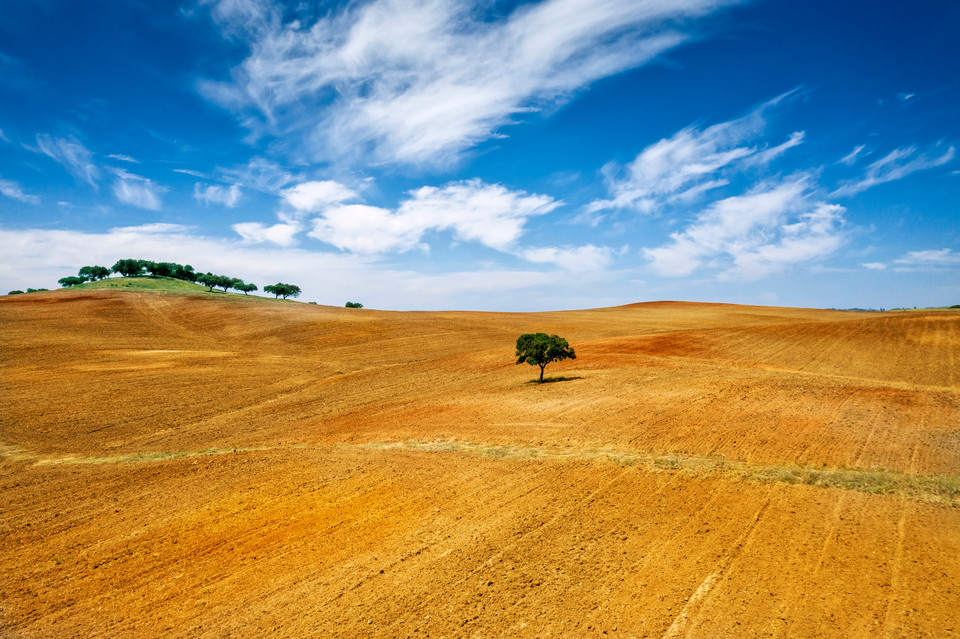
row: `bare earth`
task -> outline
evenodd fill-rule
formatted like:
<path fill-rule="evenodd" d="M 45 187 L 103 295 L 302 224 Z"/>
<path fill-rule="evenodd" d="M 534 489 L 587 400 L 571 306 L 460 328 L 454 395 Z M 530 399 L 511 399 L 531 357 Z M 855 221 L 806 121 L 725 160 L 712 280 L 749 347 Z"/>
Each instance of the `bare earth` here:
<path fill-rule="evenodd" d="M 0 636 L 9 637 L 408 637 L 717 637 L 721 636 L 960 637 L 960 311 L 861 313 L 662 302 L 609 309 L 535 314 L 382 312 L 286 303 L 158 293 L 58 292 L 0 298 Z M 512 364 L 516 336 L 539 331 L 565 336 L 579 356 L 545 371 L 567 380 L 531 385 L 539 369 Z"/>

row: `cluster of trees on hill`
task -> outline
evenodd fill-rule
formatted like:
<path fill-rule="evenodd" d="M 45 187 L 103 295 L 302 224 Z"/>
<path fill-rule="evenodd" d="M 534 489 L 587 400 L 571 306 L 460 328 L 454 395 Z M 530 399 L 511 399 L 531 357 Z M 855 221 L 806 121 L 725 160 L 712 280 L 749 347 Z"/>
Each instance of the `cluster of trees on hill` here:
<path fill-rule="evenodd" d="M 224 292 L 233 289 L 246 294 L 259 290 L 257 285 L 245 282 L 240 278 L 210 273 L 197 273 L 192 265 L 127 258 L 118 260 L 111 268 L 97 265 L 80 267 L 77 276 L 62 277 L 58 282 L 63 287 L 77 286 L 86 282 L 104 279 L 115 273 L 125 277 L 167 277 L 204 285 L 212 292 L 214 288 L 222 288 Z M 302 291 L 298 286 L 285 283 L 265 286 L 263 290 L 279 298 L 298 297 Z M 11 291 L 11 294 L 18 292 L 23 291 Z"/>

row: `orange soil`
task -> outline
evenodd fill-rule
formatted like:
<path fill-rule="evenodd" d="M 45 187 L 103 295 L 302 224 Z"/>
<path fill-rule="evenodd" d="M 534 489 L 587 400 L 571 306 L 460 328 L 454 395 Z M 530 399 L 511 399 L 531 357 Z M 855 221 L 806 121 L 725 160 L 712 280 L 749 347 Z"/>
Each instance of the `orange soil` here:
<path fill-rule="evenodd" d="M 782 467 L 885 469 L 903 477 L 960 477 L 960 312 L 866 313 L 674 303 L 555 313 L 396 313 L 167 294 L 61 291 L 0 299 L 2 410 L 0 420 L 0 633 L 4 636 L 623 636 L 959 636 L 960 620 L 960 511 L 955 502 L 745 479 L 725 472 L 658 469 L 617 464 L 614 453 L 703 459 L 774 469 Z M 513 365 L 513 345 L 520 332 L 560 333 L 576 348 L 578 359 L 546 368 L 568 381 L 531 386 L 538 369 Z"/>

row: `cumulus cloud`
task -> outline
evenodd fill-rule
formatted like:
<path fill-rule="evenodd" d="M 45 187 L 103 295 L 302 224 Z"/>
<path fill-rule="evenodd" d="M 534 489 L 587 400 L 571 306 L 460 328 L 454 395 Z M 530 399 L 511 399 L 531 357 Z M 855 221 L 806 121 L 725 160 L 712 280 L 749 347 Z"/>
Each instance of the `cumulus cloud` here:
<path fill-rule="evenodd" d="M 281 191 L 281 197 L 299 214 L 307 214 L 318 213 L 333 205 L 357 199 L 357 194 L 351 189 L 335 181 L 309 181 Z"/>
<path fill-rule="evenodd" d="M 917 155 L 917 147 L 898 148 L 868 166 L 863 177 L 859 179 L 846 182 L 833 192 L 833 196 L 850 196 L 859 193 L 879 184 L 901 179 L 915 172 L 929 169 L 944 165 L 952 160 L 955 154 L 955 147 L 951 146 L 942 153 L 938 155 L 925 154 Z"/>
<path fill-rule="evenodd" d="M 800 175 L 779 182 L 762 184 L 743 195 L 727 198 L 713 203 L 682 231 L 671 234 L 671 240 L 663 246 L 644 249 L 644 254 L 656 272 L 669 277 L 685 276 L 705 267 L 715 271 L 720 279 L 755 280 L 784 270 L 794 265 L 828 257 L 843 244 L 844 209 L 838 205 L 809 201 L 808 193 L 812 185 L 809 176 Z"/>
<path fill-rule="evenodd" d="M 424 187 L 408 193 L 408 197 L 394 210 L 358 204 L 335 206 L 326 209 L 321 217 L 313 219 L 313 229 L 308 235 L 348 251 L 370 254 L 394 251 L 403 252 L 415 248 L 427 248 L 421 239 L 428 231 L 450 231 L 459 240 L 477 242 L 501 251 L 508 250 L 522 234 L 525 222 L 531 217 L 546 214 L 562 204 L 547 196 L 509 190 L 501 185 L 489 185 L 475 179 L 447 184 L 443 187 Z"/>
<path fill-rule="evenodd" d="M 39 196 L 24 193 L 23 189 L 17 182 L 0 178 L 0 194 L 29 204 L 39 204 L 40 200 Z"/>
<path fill-rule="evenodd" d="M 790 96 L 791 92 L 764 103 L 742 118 L 716 124 L 702 130 L 692 126 L 682 129 L 669 138 L 663 139 L 643 150 L 634 160 L 623 168 L 612 162 L 604 168 L 607 185 L 612 197 L 594 201 L 586 209 L 587 213 L 613 209 L 625 209 L 648 213 L 668 204 L 693 201 L 708 191 L 729 184 L 725 169 L 739 170 L 768 164 L 790 149 L 802 143 L 805 137 L 803 131 L 793 132 L 785 142 L 772 147 L 753 146 L 752 142 L 760 136 L 766 127 L 766 111 Z"/>
<path fill-rule="evenodd" d="M 68 230 L 29 229 L 15 230 L 0 228 L 0 287 L 3 291 L 31 287 L 56 287 L 57 279 L 85 264 L 113 264 L 117 259 L 133 256 L 148 259 L 193 264 L 198 270 L 229 274 L 260 285 L 279 281 L 297 283 L 303 290 L 302 301 L 315 300 L 340 307 L 346 299 L 359 299 L 369 307 L 404 309 L 443 309 L 456 308 L 496 310 L 501 309 L 543 310 L 569 299 L 572 293 L 579 291 L 570 275 L 561 271 L 485 268 L 474 270 L 450 270 L 440 274 L 427 274 L 386 267 L 377 259 L 351 253 L 335 253 L 272 245 L 254 246 L 241 241 L 195 235 L 188 227 L 171 224 L 152 224 L 134 227 L 122 227 L 96 233 Z M 548 303 L 531 301 L 536 295 L 556 294 Z"/>
<path fill-rule="evenodd" d="M 114 168 L 110 170 L 117 176 L 113 186 L 113 193 L 118 200 L 126 204 L 149 210 L 159 211 L 163 205 L 159 195 L 167 190 L 167 188 L 157 184 L 148 178 L 130 173 L 122 169 Z"/>
<path fill-rule="evenodd" d="M 197 182 L 194 187 L 194 198 L 207 204 L 219 204 L 231 208 L 235 207 L 239 203 L 241 196 L 240 188 L 235 185 L 226 186 L 218 185 L 209 185 L 203 186 Z"/>
<path fill-rule="evenodd" d="M 437 165 L 455 161 L 463 151 L 497 135 L 522 114 L 559 104 L 595 81 L 644 64 L 689 39 L 690 22 L 738 0 L 551 0 L 523 5 L 490 20 L 490 5 L 473 0 L 378 0 L 349 4 L 315 19 L 293 19 L 276 4 L 262 0 L 221 0 L 208 2 L 214 20 L 228 37 L 245 39 L 251 53 L 227 82 L 200 82 L 200 93 L 233 111 L 257 134 L 285 135 L 290 141 L 303 140 L 306 153 L 315 160 L 362 156 L 375 162 Z"/>
<path fill-rule="evenodd" d="M 563 248 L 553 247 L 529 248 L 520 252 L 520 256 L 529 261 L 536 263 L 549 263 L 570 271 L 597 271 L 605 269 L 610 264 L 613 251 L 608 247 L 599 247 L 591 244 L 578 247 L 567 247 Z"/>
<path fill-rule="evenodd" d="M 234 224 L 232 228 L 237 233 L 248 243 L 255 244 L 270 243 L 286 247 L 293 246 L 298 243 L 295 236 L 302 229 L 298 223 L 280 223 L 270 226 L 251 222 Z"/>
<path fill-rule="evenodd" d="M 100 176 L 100 171 L 92 159 L 92 153 L 88 150 L 74 137 L 66 138 L 57 138 L 44 134 L 37 134 L 37 146 L 40 151 L 61 165 L 73 176 L 95 187 Z"/>

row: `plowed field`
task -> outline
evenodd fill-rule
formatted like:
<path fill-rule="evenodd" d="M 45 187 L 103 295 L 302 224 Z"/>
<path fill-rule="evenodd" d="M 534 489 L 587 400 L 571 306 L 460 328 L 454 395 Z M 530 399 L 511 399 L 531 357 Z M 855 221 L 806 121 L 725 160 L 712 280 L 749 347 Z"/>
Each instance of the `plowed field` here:
<path fill-rule="evenodd" d="M 54 292 L 0 298 L 0 636 L 8 637 L 481 637 L 960 636 L 960 311 L 866 313 L 662 302 L 598 310 L 527 314 L 446 312 L 397 313 L 201 295 L 97 291 Z M 563 335 L 577 351 L 577 359 L 546 367 L 553 383 L 531 384 L 540 370 L 512 363 L 516 336 L 539 331 Z"/>

